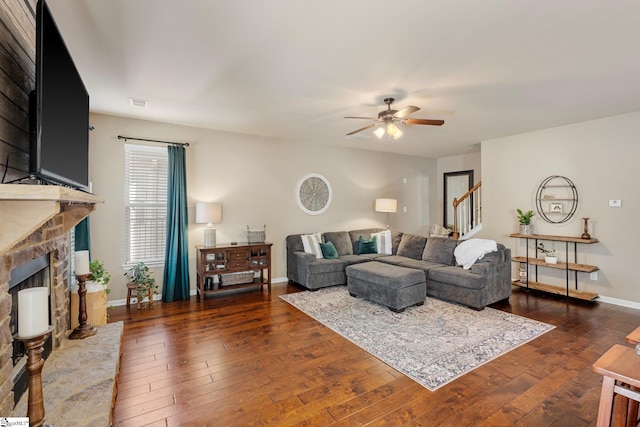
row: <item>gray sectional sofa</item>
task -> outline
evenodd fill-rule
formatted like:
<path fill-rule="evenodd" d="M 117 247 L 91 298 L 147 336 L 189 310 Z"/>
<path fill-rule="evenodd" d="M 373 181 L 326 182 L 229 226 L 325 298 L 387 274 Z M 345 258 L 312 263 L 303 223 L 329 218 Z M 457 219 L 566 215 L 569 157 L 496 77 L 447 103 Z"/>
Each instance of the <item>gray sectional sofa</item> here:
<path fill-rule="evenodd" d="M 310 290 L 316 290 L 324 287 L 347 284 L 346 266 L 373 261 L 424 271 L 428 296 L 451 301 L 479 310 L 490 304 L 509 298 L 511 294 L 511 254 L 510 249 L 501 244 L 497 243 L 497 251 L 486 254 L 467 270 L 456 264 L 453 252 L 460 241 L 449 238 L 423 236 L 391 230 L 391 254 L 368 253 L 358 254 L 360 236 L 369 240 L 371 234 L 385 230 L 376 228 L 322 233 L 323 243 L 332 242 L 339 256 L 334 259 L 317 258 L 314 254 L 305 252 L 300 234 L 289 235 L 286 239 L 287 273 L 289 281 L 297 283 Z"/>

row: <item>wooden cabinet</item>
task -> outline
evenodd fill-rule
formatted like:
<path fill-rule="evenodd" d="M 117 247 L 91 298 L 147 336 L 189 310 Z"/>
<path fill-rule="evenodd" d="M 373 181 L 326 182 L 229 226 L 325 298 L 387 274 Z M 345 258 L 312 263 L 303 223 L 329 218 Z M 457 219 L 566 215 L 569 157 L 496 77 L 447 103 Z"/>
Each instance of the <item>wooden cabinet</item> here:
<path fill-rule="evenodd" d="M 578 251 L 578 244 L 590 244 L 597 243 L 598 239 L 593 238 L 587 239 L 565 236 L 541 235 L 535 234 L 529 235 L 517 233 L 509 235 L 514 238 L 526 239 L 525 252 L 525 256 L 513 256 L 512 261 L 524 265 L 527 279 L 526 282 L 519 280 L 512 281 L 514 285 L 537 290 L 590 301 L 596 299 L 598 294 L 578 289 L 578 273 L 583 272 L 590 273 L 599 270 L 597 266 L 577 263 Z M 556 241 L 565 243 L 564 257 L 567 262 L 559 262 L 556 264 L 545 263 L 544 260 L 536 258 L 538 243 L 540 241 Z M 538 282 L 538 267 L 560 269 L 565 271 L 565 288 L 553 285 Z M 573 244 L 574 263 L 568 261 L 570 253 L 570 244 Z M 531 281 L 530 266 L 533 266 L 533 270 L 535 275 L 535 280 Z M 573 275 L 574 288 L 570 288 L 570 280 Z M 530 240 L 534 243 L 533 248 L 530 248 Z"/>
<path fill-rule="evenodd" d="M 208 294 L 234 289 L 267 285 L 269 292 L 271 288 L 271 243 L 265 242 L 261 243 L 221 244 L 214 246 L 196 246 L 197 252 L 197 300 Z"/>

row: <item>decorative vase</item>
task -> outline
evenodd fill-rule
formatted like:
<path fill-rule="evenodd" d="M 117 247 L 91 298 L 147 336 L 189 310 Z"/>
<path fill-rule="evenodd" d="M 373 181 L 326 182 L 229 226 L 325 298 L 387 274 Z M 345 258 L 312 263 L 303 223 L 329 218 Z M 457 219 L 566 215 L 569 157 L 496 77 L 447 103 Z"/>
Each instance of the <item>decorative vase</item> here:
<path fill-rule="evenodd" d="M 582 235 L 581 236 L 582 239 L 590 239 L 591 237 L 589 233 L 588 232 L 588 222 L 589 218 L 583 218 L 584 222 L 584 231 Z"/>
<path fill-rule="evenodd" d="M 520 224 L 520 234 L 528 235 L 532 235 L 533 233 L 533 226 L 530 224 Z"/>
<path fill-rule="evenodd" d="M 545 263 L 550 264 L 557 264 L 558 260 L 558 257 L 556 256 L 545 256 L 544 259 L 545 259 Z"/>

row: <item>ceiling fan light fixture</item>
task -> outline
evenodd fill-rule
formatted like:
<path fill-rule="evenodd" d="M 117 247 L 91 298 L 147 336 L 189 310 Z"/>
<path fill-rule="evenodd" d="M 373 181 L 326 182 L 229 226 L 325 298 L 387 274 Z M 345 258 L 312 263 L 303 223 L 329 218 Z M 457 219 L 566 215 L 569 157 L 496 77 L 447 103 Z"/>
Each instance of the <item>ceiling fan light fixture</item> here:
<path fill-rule="evenodd" d="M 370 129 L 374 127 L 377 128 L 372 132 L 381 140 L 385 133 L 389 141 L 398 139 L 404 134 L 395 123 L 406 125 L 425 125 L 440 126 L 444 124 L 443 120 L 424 119 L 412 118 L 406 118 L 421 108 L 409 105 L 399 110 L 391 109 L 391 105 L 395 98 L 385 98 L 384 101 L 387 106 L 386 110 L 380 111 L 376 117 L 347 116 L 346 119 L 361 119 L 372 120 L 375 122 L 361 128 L 346 134 L 348 136 Z"/>

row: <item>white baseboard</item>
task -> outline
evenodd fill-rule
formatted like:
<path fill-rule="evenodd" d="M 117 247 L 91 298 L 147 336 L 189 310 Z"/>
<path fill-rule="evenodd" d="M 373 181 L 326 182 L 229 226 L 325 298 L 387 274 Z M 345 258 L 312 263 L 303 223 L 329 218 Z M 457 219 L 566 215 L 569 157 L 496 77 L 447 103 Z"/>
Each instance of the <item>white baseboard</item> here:
<path fill-rule="evenodd" d="M 629 308 L 632 308 L 640 310 L 640 303 L 626 300 L 603 296 L 599 296 L 597 300 L 599 302 L 603 302 L 612 304 Z"/>
<path fill-rule="evenodd" d="M 108 301 L 108 306 L 122 306 L 126 305 L 126 299 L 121 299 L 117 300 Z M 284 282 L 288 282 L 288 278 L 284 277 L 279 277 L 281 278 L 276 278 L 272 279 L 272 284 Z M 158 294 L 154 294 L 154 301 L 158 301 L 162 299 L 162 295 Z M 195 288 L 190 289 L 190 295 L 193 296 L 197 294 L 197 292 Z M 137 299 L 132 297 L 132 304 L 137 304 Z"/>

